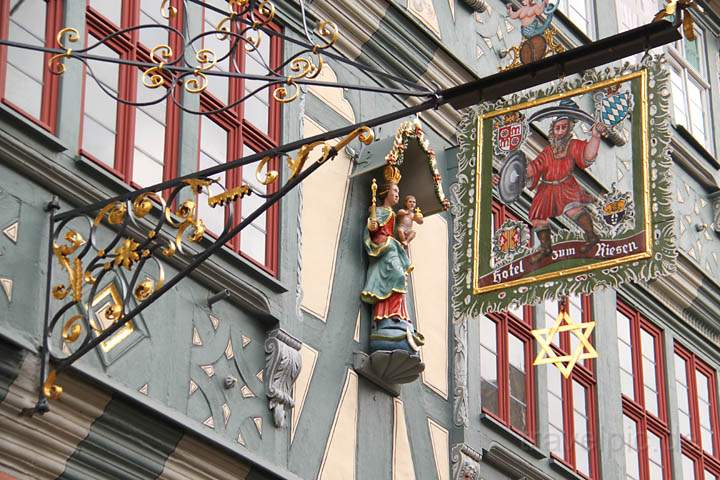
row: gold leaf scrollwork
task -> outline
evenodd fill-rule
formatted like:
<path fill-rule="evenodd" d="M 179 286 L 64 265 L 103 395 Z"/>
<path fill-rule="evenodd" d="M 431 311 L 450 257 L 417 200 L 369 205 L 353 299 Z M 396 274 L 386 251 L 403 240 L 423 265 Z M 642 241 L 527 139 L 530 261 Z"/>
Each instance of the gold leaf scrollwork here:
<path fill-rule="evenodd" d="M 256 170 L 256 177 L 259 182 L 264 185 L 269 185 L 276 181 L 279 175 L 278 171 L 274 170 L 269 170 L 267 166 L 272 157 L 265 157 L 259 161 Z M 262 175 L 263 168 L 267 170 L 264 175 Z"/>
<path fill-rule="evenodd" d="M 150 199 L 148 194 L 141 194 L 133 200 L 132 206 L 134 215 L 139 218 L 145 217 L 152 209 L 153 204 Z"/>
<path fill-rule="evenodd" d="M 143 301 L 147 299 L 155 290 L 155 286 L 153 281 L 147 276 L 143 281 L 138 284 L 134 291 L 135 298 L 139 301 Z"/>
<path fill-rule="evenodd" d="M 73 230 L 69 230 L 65 236 L 65 240 L 69 243 L 66 245 L 53 244 L 53 252 L 60 264 L 67 273 L 70 288 L 73 294 L 73 300 L 77 302 L 81 300 L 82 296 L 83 278 L 84 280 L 82 261 L 78 258 L 73 259 L 72 265 L 68 256 L 74 253 L 79 248 L 86 243 L 82 236 L 77 232 Z M 64 299 L 68 293 L 67 288 L 61 284 L 53 287 L 52 292 L 53 296 L 57 299 Z"/>
<path fill-rule="evenodd" d="M 217 206 L 223 206 L 238 199 L 242 198 L 250 194 L 251 190 L 247 184 L 243 183 L 243 184 L 239 186 L 226 191 L 214 196 L 208 198 L 208 205 L 213 208 Z"/>
<path fill-rule="evenodd" d="M 103 219 L 107 214 L 109 224 L 115 225 L 122 224 L 128 209 L 125 204 L 121 202 L 115 202 L 107 205 L 99 211 L 94 220 L 94 225 L 99 225 Z"/>
<path fill-rule="evenodd" d="M 152 67 L 143 72 L 143 85 L 148 88 L 154 89 L 160 87 L 165 83 L 165 79 L 161 74 L 167 61 L 171 59 L 173 54 L 171 47 L 165 44 L 160 44 L 153 48 L 150 55 L 152 59 L 158 63 L 158 65 Z"/>
<path fill-rule="evenodd" d="M 317 53 L 317 51 L 326 49 L 335 44 L 339 37 L 339 30 L 336 24 L 327 20 L 323 20 L 318 24 L 317 31 L 318 35 L 323 41 L 323 43 L 314 45 L 313 49 L 313 53 Z"/>
<path fill-rule="evenodd" d="M 257 8 L 258 13 L 263 17 L 260 21 L 254 21 L 252 27 L 255 30 L 270 23 L 274 18 L 276 12 L 275 7 L 273 3 L 267 0 L 262 0 L 259 4 Z"/>
<path fill-rule="evenodd" d="M 168 19 L 176 16 L 178 12 L 176 8 L 170 4 L 170 0 L 163 0 L 161 4 L 160 11 L 163 18 Z"/>
<path fill-rule="evenodd" d="M 82 327 L 81 323 L 82 315 L 74 315 L 65 322 L 62 329 L 62 337 L 65 342 L 70 343 L 74 343 L 79 337 L 82 331 Z"/>
<path fill-rule="evenodd" d="M 277 88 L 273 91 L 273 98 L 277 101 L 281 103 L 289 103 L 293 101 L 298 97 L 300 93 L 299 89 L 292 78 L 287 78 L 286 85 L 293 88 L 292 94 L 288 92 L 288 88 L 285 86 L 281 86 Z"/>
<path fill-rule="evenodd" d="M 77 42 L 79 39 L 79 31 L 73 28 L 67 27 L 59 31 L 56 37 L 56 41 L 59 47 L 65 49 L 64 53 L 53 55 L 48 61 L 48 67 L 51 73 L 57 75 L 61 75 L 65 73 L 66 69 L 65 65 L 62 59 L 71 57 L 73 49 L 65 45 L 65 40 L 71 43 Z"/>
<path fill-rule="evenodd" d="M 195 94 L 200 93 L 208 87 L 208 81 L 207 77 L 203 72 L 213 68 L 217 62 L 217 57 L 214 51 L 207 49 L 201 49 L 196 54 L 196 59 L 199 65 L 192 73 L 193 77 L 186 82 L 184 87 L 187 92 Z"/>
<path fill-rule="evenodd" d="M 207 178 L 199 178 L 197 179 L 188 179 L 184 180 L 184 183 L 192 188 L 193 192 L 197 194 L 201 193 L 204 187 L 206 187 L 212 184 L 214 180 Z"/>
<path fill-rule="evenodd" d="M 61 386 L 56 384 L 57 374 L 55 370 L 51 370 L 43 384 L 43 392 L 44 396 L 48 398 L 53 400 L 57 400 L 62 396 L 63 390 Z"/>

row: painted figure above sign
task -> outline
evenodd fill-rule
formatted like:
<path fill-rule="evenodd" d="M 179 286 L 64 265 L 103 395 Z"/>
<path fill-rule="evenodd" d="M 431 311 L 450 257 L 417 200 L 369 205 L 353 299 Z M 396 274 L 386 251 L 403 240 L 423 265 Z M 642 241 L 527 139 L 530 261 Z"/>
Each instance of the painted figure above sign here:
<path fill-rule="evenodd" d="M 586 72 L 583 77 L 538 91 L 522 93 L 493 104 L 482 104 L 464 117 L 459 135 L 460 145 L 457 193 L 459 198 L 455 228 L 455 308 L 472 315 L 590 291 L 603 287 L 614 287 L 626 281 L 643 281 L 674 270 L 675 240 L 670 203 L 669 115 L 668 72 L 661 67 L 665 59 L 647 57 L 640 66 Z M 603 140 L 620 129 L 629 130 L 629 140 L 621 146 Z M 492 213 L 504 205 L 514 219 L 508 220 Z"/>
<path fill-rule="evenodd" d="M 507 3 L 507 15 L 510 19 L 519 21 L 522 39 L 520 44 L 511 48 L 512 59 L 510 64 L 500 67 L 501 71 L 513 68 L 523 64 L 528 64 L 542 59 L 550 53 L 560 53 L 565 50 L 563 46 L 557 42 L 555 36 L 557 32 L 551 24 L 557 9 L 557 3 L 550 3 L 550 0 L 522 0 L 522 5 L 518 8 L 511 4 Z"/>

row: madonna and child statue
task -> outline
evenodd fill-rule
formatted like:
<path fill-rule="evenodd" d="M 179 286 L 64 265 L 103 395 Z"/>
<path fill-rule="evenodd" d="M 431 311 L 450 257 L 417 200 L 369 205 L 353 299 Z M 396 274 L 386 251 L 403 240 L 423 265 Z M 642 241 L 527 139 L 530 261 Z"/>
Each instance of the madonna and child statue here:
<path fill-rule="evenodd" d="M 361 293 L 362 301 L 371 305 L 372 310 L 369 349 L 370 356 L 365 363 L 366 372 L 356 369 L 368 377 L 377 376 L 373 381 L 394 384 L 412 382 L 424 368 L 419 357 L 419 350 L 423 343 L 423 336 L 417 332 L 407 306 L 408 277 L 413 268 L 408 255 L 408 244 L 416 235 L 412 229 L 413 223 L 423 224 L 422 212 L 415 204 L 415 197 L 407 195 L 402 207 L 397 212 L 393 209 L 400 201 L 399 183 L 401 178 L 400 170 L 394 165 L 387 165 L 384 170 L 384 182 L 377 193 L 377 186 L 373 178 L 371 204 L 364 233 L 363 244 L 369 262 L 365 284 Z"/>

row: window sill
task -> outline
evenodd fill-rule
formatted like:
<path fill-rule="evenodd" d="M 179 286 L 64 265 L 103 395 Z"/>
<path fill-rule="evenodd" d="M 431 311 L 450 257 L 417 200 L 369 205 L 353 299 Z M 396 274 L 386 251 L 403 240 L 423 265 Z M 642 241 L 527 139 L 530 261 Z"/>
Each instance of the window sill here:
<path fill-rule="evenodd" d="M 551 468 L 560 473 L 570 480 L 585 480 L 587 479 L 574 471 L 569 467 L 561 461 L 555 458 L 551 454 L 549 461 Z"/>
<path fill-rule="evenodd" d="M 481 422 L 512 441 L 514 445 L 519 447 L 524 451 L 528 453 L 534 457 L 540 459 L 548 456 L 536 446 L 528 439 L 516 433 L 490 415 L 481 412 L 480 417 Z"/>
<path fill-rule="evenodd" d="M 679 124 L 675 124 L 675 128 L 682 138 L 686 141 L 706 160 L 716 169 L 720 169 L 720 164 L 710 152 L 694 137 L 692 133 L 687 130 L 684 126 Z"/>
<path fill-rule="evenodd" d="M 61 152 L 65 151 L 69 148 L 58 138 L 17 112 L 12 108 L 0 102 L 0 119 L 12 125 L 37 140 L 43 145 L 55 152 Z"/>

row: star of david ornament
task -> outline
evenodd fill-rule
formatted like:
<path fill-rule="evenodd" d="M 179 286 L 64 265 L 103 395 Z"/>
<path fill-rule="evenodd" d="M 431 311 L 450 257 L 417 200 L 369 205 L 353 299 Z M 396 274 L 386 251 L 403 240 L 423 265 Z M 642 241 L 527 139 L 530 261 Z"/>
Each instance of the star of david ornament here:
<path fill-rule="evenodd" d="M 578 361 L 597 358 L 597 352 L 590 342 L 590 337 L 595 327 L 595 322 L 575 323 L 566 310 L 560 310 L 553 327 L 533 330 L 532 334 L 538 342 L 540 348 L 537 356 L 534 361 L 533 365 L 537 366 L 541 365 L 554 364 L 565 378 L 569 377 Z M 558 355 L 551 345 L 554 337 L 560 332 L 571 332 L 579 341 L 574 351 L 568 355 Z"/>

